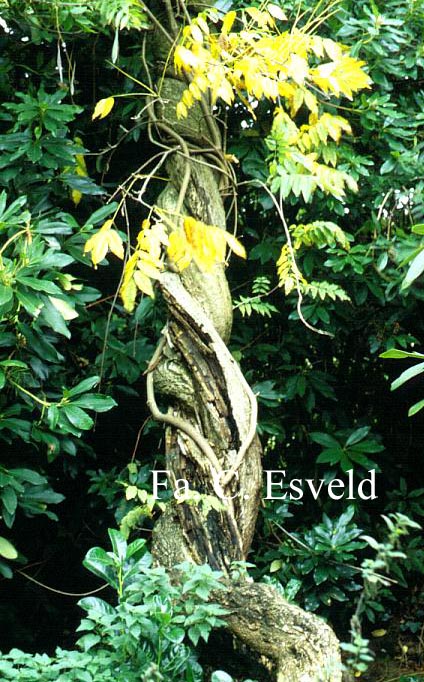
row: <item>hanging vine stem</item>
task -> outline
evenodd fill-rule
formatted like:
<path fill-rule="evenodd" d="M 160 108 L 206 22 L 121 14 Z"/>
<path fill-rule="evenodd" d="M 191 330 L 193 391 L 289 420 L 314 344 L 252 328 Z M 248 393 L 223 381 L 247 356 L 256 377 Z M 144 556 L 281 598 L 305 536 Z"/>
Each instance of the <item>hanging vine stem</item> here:
<path fill-rule="evenodd" d="M 77 593 L 69 592 L 53 588 L 39 581 L 20 569 L 16 569 L 16 572 L 24 576 L 26 579 L 47 590 L 60 595 L 74 597 L 83 597 L 92 595 L 97 593 L 103 590 L 109 586 L 108 583 L 106 583 L 99 587 L 95 589 L 88 592 L 81 593 Z"/>
<path fill-rule="evenodd" d="M 175 211 L 177 218 L 181 215 L 181 213 L 191 177 L 191 173 L 190 160 L 191 160 L 189 148 L 184 138 L 174 131 L 167 125 L 161 121 L 157 120 L 156 119 L 155 124 L 157 128 L 161 129 L 178 142 L 185 159 L 185 166 L 184 175 L 181 184 Z"/>
<path fill-rule="evenodd" d="M 217 473 L 221 472 L 222 468 L 211 446 L 201 433 L 197 430 L 187 421 L 175 416 L 161 412 L 156 402 L 154 388 L 154 383 L 153 372 L 160 360 L 164 349 L 166 345 L 166 339 L 162 331 L 162 336 L 147 368 L 146 375 L 147 404 L 151 412 L 153 418 L 161 422 L 168 424 L 181 431 L 191 438 L 205 456 L 208 461 Z"/>
<path fill-rule="evenodd" d="M 302 323 L 309 329 L 315 333 L 332 338 L 334 338 L 334 334 L 327 331 L 318 329 L 312 325 L 305 319 L 302 311 L 303 295 L 301 289 L 298 269 L 296 264 L 296 260 L 293 246 L 289 229 L 285 218 L 283 206 L 283 201 L 281 193 L 278 201 L 265 183 L 258 179 L 251 181 L 247 181 L 239 184 L 259 184 L 267 193 L 271 199 L 277 211 L 284 229 L 290 254 L 291 257 L 295 266 L 293 269 L 296 283 L 297 297 L 297 312 Z"/>

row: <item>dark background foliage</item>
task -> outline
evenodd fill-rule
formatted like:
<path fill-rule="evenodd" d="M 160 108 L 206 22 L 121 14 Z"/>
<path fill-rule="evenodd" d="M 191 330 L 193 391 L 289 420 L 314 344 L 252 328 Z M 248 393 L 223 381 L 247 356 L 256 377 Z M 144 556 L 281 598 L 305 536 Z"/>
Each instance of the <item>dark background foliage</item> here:
<path fill-rule="evenodd" d="M 103 121 L 90 121 L 95 101 L 118 93 L 137 94 L 139 86 L 121 72 L 143 79 L 140 26 L 120 31 L 118 60 L 113 17 L 98 34 L 98 22 L 105 17 L 105 3 L 99 3 L 98 15 L 59 5 L 58 23 L 52 19 L 50 3 L 41 3 L 36 15 L 23 11 L 19 1 L 0 4 L 9 29 L 0 34 L 0 182 L 5 204 L 0 221 L 1 245 L 22 230 L 4 251 L 0 283 L 0 377 L 4 375 L 0 401 L 2 535 L 12 540 L 20 554 L 17 561 L 2 561 L 1 649 L 17 646 L 32 652 L 72 644 L 74 626 L 81 617 L 74 598 L 46 591 L 19 573 L 19 568 L 43 583 L 68 592 L 85 592 L 98 584 L 80 565 L 89 546 L 104 543 L 107 527 L 122 521 L 148 539 L 155 514 L 145 500 L 125 499 L 129 484 L 150 493 L 149 469 L 162 463 L 162 430 L 147 420 L 143 374 L 164 320 L 160 301 L 141 300 L 133 316 L 125 313 L 116 297 L 121 265 L 115 263 L 93 270 L 82 253 L 85 241 L 117 207 L 106 202 L 119 184 L 154 154 L 146 133 L 142 97 L 119 98 L 112 114 Z M 267 194 L 252 183 L 239 186 L 239 233 L 249 253 L 247 264 L 233 263 L 228 272 L 236 307 L 231 347 L 259 398 L 261 435 L 265 448 L 264 469 L 286 469 L 289 477 L 328 479 L 353 469 L 356 483 L 375 467 L 378 499 L 372 502 L 305 498 L 302 504 L 268 501 L 262 508 L 252 556 L 256 574 L 281 581 L 303 606 L 330 617 L 341 634 L 345 634 L 361 580 L 354 568 L 370 550 L 358 539 L 362 532 L 380 538 L 385 531 L 379 515 L 399 510 L 419 523 L 424 515 L 424 483 L 422 479 L 423 412 L 408 419 L 408 408 L 423 397 L 423 382 L 418 376 L 392 395 L 389 384 L 409 364 L 402 360 L 382 360 L 379 353 L 394 347 L 419 350 L 423 340 L 422 277 L 404 286 L 408 264 L 421 251 L 422 237 L 410 228 L 423 222 L 424 5 L 420 2 L 387 0 L 382 8 L 372 0 L 357 3 L 343 0 L 321 31 L 351 46 L 355 55 L 366 61 L 374 85 L 341 110 L 352 124 L 353 136 L 343 138 L 339 151 L 342 167 L 359 181 L 359 193 L 349 193 L 343 203 L 318 191 L 310 205 L 293 196 L 286 200 L 287 223 L 337 222 L 352 238 L 349 252 L 335 245 L 300 251 L 299 264 L 306 277 L 339 285 L 350 296 L 348 302 L 327 297 L 305 298 L 302 313 L 309 323 L 332 335 L 314 334 L 298 318 L 295 293 L 285 297 L 277 285 L 275 262 L 286 236 Z M 239 159 L 239 180 L 266 179 L 270 116 L 266 106 L 258 106 L 258 123 L 252 128 L 249 112 L 242 107 L 219 111 L 227 126 L 229 151 Z M 406 544 L 407 561 L 393 570 L 399 585 L 369 610 L 370 627 L 383 626 L 397 610 L 396 598 L 411 600 L 423 586 L 424 544 L 420 535 L 411 535 Z M 119 228 L 135 236 L 145 215 L 139 203 L 128 201 L 128 224 L 118 212 Z M 152 197 L 162 187 L 159 179 L 150 185 Z M 31 244 L 25 231 L 30 220 L 33 228 Z M 70 390 L 89 378 L 97 376 L 74 393 Z M 290 15 L 291 3 L 279 3 Z"/>

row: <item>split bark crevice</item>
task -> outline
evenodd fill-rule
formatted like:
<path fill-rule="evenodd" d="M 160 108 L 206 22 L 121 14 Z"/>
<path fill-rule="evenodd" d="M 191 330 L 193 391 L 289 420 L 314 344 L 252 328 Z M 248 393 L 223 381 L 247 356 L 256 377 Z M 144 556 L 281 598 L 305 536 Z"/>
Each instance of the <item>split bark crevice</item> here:
<path fill-rule="evenodd" d="M 227 480 L 223 488 L 226 499 L 219 510 L 207 504 L 171 503 L 156 525 L 153 534 L 153 552 L 158 562 L 170 568 L 186 559 L 207 564 L 228 576 L 232 561 L 246 560 L 252 541 L 262 488 L 261 446 L 258 437 L 251 432 L 256 418 L 255 399 L 227 346 L 232 327 L 232 302 L 223 265 L 216 265 L 212 272 L 202 272 L 193 264 L 181 273 L 166 272 L 159 284 L 168 312 L 168 321 L 150 373 L 150 403 L 154 408 L 154 416 L 166 423 L 166 465 L 174 487 L 178 479 L 185 479 L 206 501 L 208 496 L 218 496 L 211 470 L 212 463 L 219 468 L 220 482 Z M 226 620 L 229 630 L 252 649 L 274 663 L 270 678 L 281 682 L 339 682 L 341 678 L 338 642 L 331 629 L 320 619 L 289 603 L 271 586 L 247 581 L 236 584 L 227 579 L 227 590 L 213 596 L 229 611 Z M 171 128 L 188 143 L 196 146 L 196 154 L 188 158 L 182 144 L 167 161 L 169 183 L 157 201 L 158 208 L 177 223 L 181 220 L 178 209 L 181 203 L 181 182 L 190 163 L 190 178 L 183 197 L 182 214 L 225 229 L 226 217 L 220 190 L 219 158 L 223 158 L 221 149 L 215 150 L 218 160 L 211 169 L 208 156 L 199 154 L 202 147 L 211 147 L 210 122 L 206 125 L 202 107 L 193 107 L 187 120 L 180 122 L 175 118 L 175 107 L 181 96 L 182 83 L 166 77 L 162 84 L 160 103 L 156 103 L 151 128 L 163 143 L 175 147 L 176 137 L 166 139 L 166 130 Z M 161 399 L 162 411 L 157 408 L 153 393 Z M 155 127 L 154 119 L 164 122 Z M 199 437 L 191 437 L 194 428 Z"/>

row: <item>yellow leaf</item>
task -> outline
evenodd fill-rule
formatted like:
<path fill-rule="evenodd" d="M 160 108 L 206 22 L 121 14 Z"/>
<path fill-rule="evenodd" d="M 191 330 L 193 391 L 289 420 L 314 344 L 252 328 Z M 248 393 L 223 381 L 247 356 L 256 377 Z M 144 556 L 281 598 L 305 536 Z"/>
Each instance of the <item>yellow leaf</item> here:
<path fill-rule="evenodd" d="M 121 259 L 124 257 L 124 251 L 122 241 L 119 235 L 115 230 L 110 230 L 114 222 L 113 219 L 107 219 L 98 232 L 88 239 L 84 247 L 84 253 L 91 252 L 91 258 L 94 265 L 97 266 L 105 257 L 110 249 L 115 255 Z"/>
<path fill-rule="evenodd" d="M 287 20 L 287 16 L 279 6 L 272 4 L 267 5 L 267 7 L 268 13 L 270 13 L 272 17 L 278 20 L 284 21 Z"/>
<path fill-rule="evenodd" d="M 105 221 L 100 229 L 101 232 L 105 232 L 110 230 L 110 229 L 114 223 L 114 221 L 113 219 L 109 219 Z"/>
<path fill-rule="evenodd" d="M 186 106 L 181 100 L 177 105 L 176 110 L 176 114 L 178 119 L 185 118 L 187 117 L 188 111 Z"/>
<path fill-rule="evenodd" d="M 128 260 L 124 267 L 124 273 L 123 282 L 120 291 L 120 293 L 125 309 L 130 312 L 134 309 L 137 291 L 133 276 L 137 264 L 138 254 L 134 253 Z"/>
<path fill-rule="evenodd" d="M 306 59 L 296 54 L 291 54 L 287 66 L 288 73 L 295 83 L 302 86 L 304 82 L 309 73 L 308 63 Z"/>
<path fill-rule="evenodd" d="M 229 32 L 233 25 L 236 18 L 236 13 L 235 11 L 231 11 L 226 14 L 225 15 L 223 19 L 222 31 L 222 35 L 227 35 L 228 31 Z"/>
<path fill-rule="evenodd" d="M 91 252 L 91 259 L 95 267 L 104 259 L 107 253 L 108 249 L 108 235 L 100 230 L 90 238 L 87 241 L 84 247 L 84 253 L 87 253 Z"/>
<path fill-rule="evenodd" d="M 201 43 L 203 42 L 203 34 L 199 26 L 193 23 L 190 28 L 191 30 L 191 34 L 192 36 L 194 41 Z"/>
<path fill-rule="evenodd" d="M 325 50 L 327 54 L 331 60 L 335 61 L 339 60 L 342 56 L 342 48 L 340 44 L 330 39 L 324 38 L 322 41 Z"/>
<path fill-rule="evenodd" d="M 203 17 L 202 16 L 198 16 L 196 21 L 203 32 L 204 34 L 209 35 L 209 27 L 207 23 Z"/>
<path fill-rule="evenodd" d="M 348 56 L 343 56 L 339 61 L 322 64 L 310 71 L 310 75 L 313 81 L 325 92 L 331 91 L 338 96 L 340 93 L 352 100 L 352 93 L 364 88 L 370 88 L 371 80 L 367 73 L 361 68 L 365 63 Z"/>
<path fill-rule="evenodd" d="M 110 230 L 108 234 L 108 243 L 110 251 L 120 259 L 123 260 L 124 256 L 124 248 L 122 240 L 118 232 L 114 230 Z"/>
<path fill-rule="evenodd" d="M 189 86 L 189 90 L 192 95 L 194 99 L 200 100 L 202 96 L 201 90 L 195 81 L 194 79 L 190 84 Z"/>
<path fill-rule="evenodd" d="M 14 560 L 18 557 L 18 553 L 14 546 L 5 538 L 0 536 L 0 556 L 10 560 Z"/>
<path fill-rule="evenodd" d="M 231 105 L 234 99 L 234 94 L 232 86 L 228 80 L 224 79 L 221 83 L 217 91 L 217 96 L 223 100 L 229 105 Z"/>
<path fill-rule="evenodd" d="M 113 107 L 115 102 L 114 97 L 109 97 L 100 100 L 97 102 L 92 116 L 92 120 L 97 118 L 101 119 L 105 118 L 109 114 Z"/>
<path fill-rule="evenodd" d="M 139 259 L 137 265 L 139 270 L 145 275 L 150 278 L 155 279 L 159 279 L 160 275 L 160 269 L 162 269 L 162 263 L 159 263 L 159 268 L 157 261 L 152 259 L 147 252 L 141 252 L 139 255 Z"/>
<path fill-rule="evenodd" d="M 309 90 L 305 90 L 304 93 L 304 101 L 305 105 L 311 112 L 312 113 L 317 114 L 318 112 L 318 108 L 317 99 L 315 95 L 311 92 Z"/>
<path fill-rule="evenodd" d="M 136 285 L 141 291 L 150 297 L 154 299 L 154 292 L 152 284 L 150 278 L 145 275 L 140 271 L 134 272 L 133 278 Z"/>
<path fill-rule="evenodd" d="M 372 631 L 372 636 L 377 638 L 385 636 L 387 634 L 387 630 L 385 629 L 377 629 Z"/>
<path fill-rule="evenodd" d="M 167 250 L 168 256 L 174 263 L 180 271 L 184 270 L 190 263 L 192 259 L 192 255 L 191 248 L 188 243 L 184 233 L 181 231 L 175 231 L 170 234 Z"/>
<path fill-rule="evenodd" d="M 246 259 L 247 255 L 244 246 L 240 243 L 238 239 L 228 232 L 224 232 L 225 239 L 230 249 L 238 256 L 242 258 Z"/>
<path fill-rule="evenodd" d="M 75 190 L 71 190 L 71 198 L 75 206 L 78 206 L 82 198 L 82 194 L 80 191 L 73 189 Z"/>
<path fill-rule="evenodd" d="M 200 62 L 198 57 L 189 49 L 181 45 L 177 45 L 175 49 L 174 56 L 174 63 L 178 71 L 181 71 L 181 69 L 194 69 L 199 66 Z"/>

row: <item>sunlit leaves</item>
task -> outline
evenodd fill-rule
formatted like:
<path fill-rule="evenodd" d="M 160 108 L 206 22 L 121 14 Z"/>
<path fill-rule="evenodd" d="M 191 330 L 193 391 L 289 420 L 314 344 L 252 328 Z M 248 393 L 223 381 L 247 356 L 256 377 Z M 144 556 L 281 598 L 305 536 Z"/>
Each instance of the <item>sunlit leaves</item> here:
<path fill-rule="evenodd" d="M 264 97 L 272 101 L 287 95 L 287 84 L 293 89 L 288 98 L 298 97 L 297 89 L 306 87 L 308 92 L 317 85 L 325 94 L 344 95 L 351 99 L 354 92 L 369 87 L 371 80 L 363 69 L 364 63 L 350 56 L 346 47 L 329 39 L 308 33 L 308 25 L 301 30 L 297 27 L 281 32 L 277 29 L 275 20 L 285 22 L 287 18 L 277 5 L 269 5 L 266 11 L 251 6 L 239 12 L 232 10 L 222 17 L 221 31 L 211 31 L 205 18 L 209 15 L 205 12 L 184 29 L 181 43 L 175 48 L 174 63 L 177 72 L 186 72 L 194 84 L 201 78 L 211 92 L 213 102 L 220 98 L 230 105 L 238 94 L 244 103 L 248 102 L 246 95 L 259 99 Z M 180 106 L 177 111 L 178 117 L 185 117 L 194 100 L 190 102 L 184 101 L 185 108 Z M 317 105 L 313 94 L 305 103 L 315 110 Z M 315 61 L 330 58 L 317 66 Z"/>
<path fill-rule="evenodd" d="M 111 96 L 100 100 L 96 103 L 94 111 L 92 115 L 92 120 L 97 118 L 102 119 L 106 117 L 111 111 L 113 107 L 115 102 L 114 97 Z"/>
<path fill-rule="evenodd" d="M 306 281 L 298 268 L 293 256 L 293 254 L 288 244 L 284 244 L 282 248 L 277 264 L 277 271 L 279 279 L 279 286 L 283 288 L 286 295 L 289 295 L 294 289 L 300 287 L 301 283 L 306 283 Z"/>
<path fill-rule="evenodd" d="M 169 258 L 173 261 L 179 270 L 183 270 L 194 260 L 201 270 L 210 271 L 215 264 L 224 262 L 227 246 L 240 257 L 246 258 L 245 249 L 235 237 L 227 232 L 215 226 L 207 225 L 187 215 L 184 219 L 183 229 L 172 232 L 169 239 L 168 254 Z"/>
<path fill-rule="evenodd" d="M 152 280 L 156 280 L 160 278 L 160 273 L 163 269 L 163 264 L 162 257 L 163 247 L 168 244 L 168 239 L 164 225 L 160 222 L 152 223 L 147 219 L 143 221 L 141 230 L 138 235 L 135 251 L 125 265 L 124 272 L 123 281 L 120 292 L 125 308 L 131 312 L 134 308 L 138 290 L 149 297 L 154 297 L 154 292 Z"/>
<path fill-rule="evenodd" d="M 163 216 L 163 220 L 167 222 L 167 229 L 161 217 L 155 221 L 144 220 L 137 241 L 136 249 L 125 265 L 122 285 L 120 293 L 125 307 L 128 311 L 133 311 L 138 291 L 150 297 L 154 296 L 154 281 L 159 279 L 164 267 L 164 259 L 165 251 L 168 258 L 180 272 L 194 261 L 201 271 L 210 271 L 216 263 L 221 263 L 225 262 L 227 246 L 239 257 L 246 258 L 245 249 L 235 237 L 227 232 L 215 226 L 207 225 L 189 216 L 184 216 L 182 228 L 177 228 L 168 217 Z"/>
<path fill-rule="evenodd" d="M 105 258 L 106 254 L 110 251 L 122 260 L 124 256 L 124 249 L 122 239 L 116 230 L 112 229 L 113 219 L 107 219 L 98 232 L 88 239 L 84 248 L 84 253 L 91 253 L 91 259 L 95 267 Z"/>
<path fill-rule="evenodd" d="M 365 63 L 347 55 L 339 55 L 334 61 L 323 64 L 310 71 L 310 75 L 312 80 L 323 92 L 333 94 L 336 96 L 343 95 L 352 100 L 353 93 L 365 88 L 369 88 L 371 82 L 369 77 L 363 69 Z"/>

